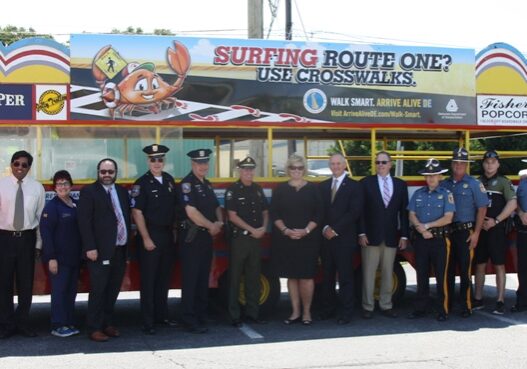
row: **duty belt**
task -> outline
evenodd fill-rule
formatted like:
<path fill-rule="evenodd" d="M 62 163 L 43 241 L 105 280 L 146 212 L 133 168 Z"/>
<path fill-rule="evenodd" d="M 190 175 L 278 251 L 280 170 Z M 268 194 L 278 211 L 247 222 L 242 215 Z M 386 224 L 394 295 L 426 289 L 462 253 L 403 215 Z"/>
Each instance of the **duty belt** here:
<path fill-rule="evenodd" d="M 469 230 L 473 229 L 475 225 L 474 222 L 456 222 L 452 224 L 452 228 L 454 232 L 456 231 Z"/>
<path fill-rule="evenodd" d="M 196 226 L 197 230 L 204 231 L 208 231 L 208 229 L 204 227 L 200 227 L 191 222 L 187 220 L 186 220 L 179 223 L 179 228 L 183 230 L 187 230 L 192 228 Z"/>
<path fill-rule="evenodd" d="M 432 234 L 434 238 L 444 238 L 448 236 L 451 232 L 451 230 L 449 226 L 446 226 L 442 227 L 436 227 L 430 228 L 426 231 L 428 231 Z M 416 231 L 415 232 L 416 236 L 423 238 L 423 235 Z"/>

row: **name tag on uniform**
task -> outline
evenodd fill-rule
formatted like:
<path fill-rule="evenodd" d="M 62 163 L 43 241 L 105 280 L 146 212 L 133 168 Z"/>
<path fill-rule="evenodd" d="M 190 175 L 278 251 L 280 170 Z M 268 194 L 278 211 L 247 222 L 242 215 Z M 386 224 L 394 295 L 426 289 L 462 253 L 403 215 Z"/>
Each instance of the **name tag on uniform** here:
<path fill-rule="evenodd" d="M 102 263 L 102 265 L 110 265 L 110 260 L 103 260 Z"/>

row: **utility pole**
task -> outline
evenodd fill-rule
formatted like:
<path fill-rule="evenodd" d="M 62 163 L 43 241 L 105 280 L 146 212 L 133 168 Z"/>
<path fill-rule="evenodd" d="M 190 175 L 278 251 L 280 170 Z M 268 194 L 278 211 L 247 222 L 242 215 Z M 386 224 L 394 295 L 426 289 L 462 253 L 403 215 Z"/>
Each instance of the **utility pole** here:
<path fill-rule="evenodd" d="M 286 8 L 286 13 L 285 36 L 286 40 L 292 40 L 292 19 L 291 4 L 291 0 L 286 0 L 285 6 Z M 297 148 L 296 147 L 296 140 L 292 139 L 291 139 L 287 141 L 287 145 L 288 157 L 295 153 Z M 304 153 L 304 156 L 307 156 L 307 153 Z"/>
<path fill-rule="evenodd" d="M 263 0 L 248 0 L 248 39 L 254 38 L 263 39 Z M 255 161 L 257 166 L 256 171 L 256 176 L 265 176 L 265 171 L 267 167 L 264 163 L 264 143 L 263 140 L 248 140 L 249 148 L 249 154 Z M 269 172 L 267 176 L 272 175 Z M 267 158 L 270 155 L 265 155 Z"/>

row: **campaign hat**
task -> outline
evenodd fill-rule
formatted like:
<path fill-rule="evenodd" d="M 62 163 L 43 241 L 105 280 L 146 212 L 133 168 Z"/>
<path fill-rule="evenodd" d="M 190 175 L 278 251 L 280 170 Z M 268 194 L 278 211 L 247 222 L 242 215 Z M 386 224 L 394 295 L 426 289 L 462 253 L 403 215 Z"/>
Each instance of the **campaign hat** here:
<path fill-rule="evenodd" d="M 438 160 L 434 158 L 429 158 L 431 159 L 428 159 L 425 165 L 424 169 L 420 170 L 418 173 L 425 176 L 430 175 L 442 174 L 448 171 L 448 169 L 443 169 L 440 164 L 439 160 Z"/>

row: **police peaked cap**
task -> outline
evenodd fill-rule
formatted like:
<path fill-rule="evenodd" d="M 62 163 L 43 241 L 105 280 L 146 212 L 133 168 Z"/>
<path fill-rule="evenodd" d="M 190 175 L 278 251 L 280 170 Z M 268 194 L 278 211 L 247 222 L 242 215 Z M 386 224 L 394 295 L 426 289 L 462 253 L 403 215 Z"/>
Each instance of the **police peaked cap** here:
<path fill-rule="evenodd" d="M 212 150 L 208 149 L 196 149 L 198 150 L 193 150 L 188 152 L 187 155 L 189 157 L 194 161 L 204 163 L 209 161 Z"/>
<path fill-rule="evenodd" d="M 460 147 L 453 150 L 453 152 L 452 161 L 463 162 L 473 162 L 473 160 L 469 160 L 469 155 L 468 151 L 464 148 L 462 147 Z"/>
<path fill-rule="evenodd" d="M 155 144 L 153 144 L 143 148 L 143 152 L 144 152 L 150 157 L 158 157 L 163 156 L 170 150 L 167 146 Z"/>
<path fill-rule="evenodd" d="M 248 156 L 243 160 L 238 163 L 238 168 L 247 168 L 249 169 L 254 168 L 256 167 L 256 163 L 254 159 L 253 158 Z"/>
<path fill-rule="evenodd" d="M 441 168 L 440 163 L 437 159 L 433 158 L 429 158 L 425 165 L 425 168 L 419 171 L 418 173 L 425 176 L 430 175 L 442 174 L 448 171 L 448 169 L 445 169 Z"/>

